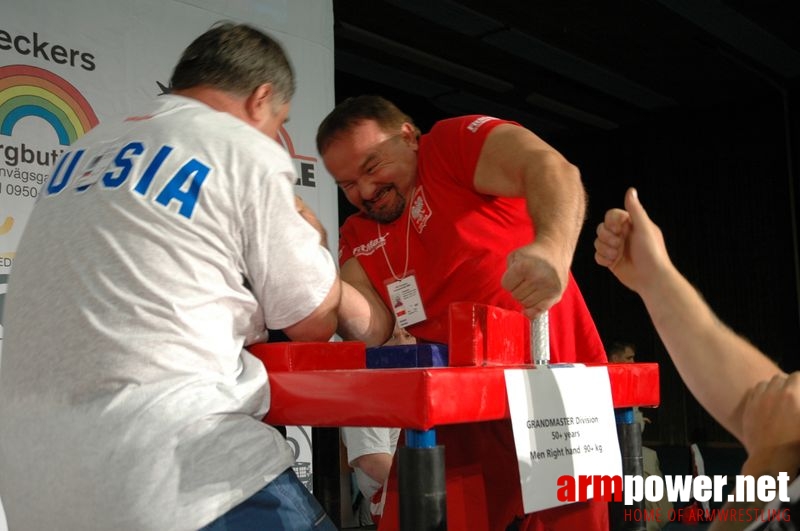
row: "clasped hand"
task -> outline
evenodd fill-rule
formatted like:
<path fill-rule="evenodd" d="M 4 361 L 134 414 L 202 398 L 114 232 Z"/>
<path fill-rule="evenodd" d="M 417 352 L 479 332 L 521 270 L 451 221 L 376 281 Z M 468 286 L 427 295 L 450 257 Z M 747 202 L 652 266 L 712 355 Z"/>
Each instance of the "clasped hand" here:
<path fill-rule="evenodd" d="M 533 319 L 550 308 L 560 300 L 567 285 L 569 277 L 569 263 L 559 257 L 557 249 L 552 248 L 543 242 L 538 241 L 512 251 L 508 257 L 507 269 L 501 280 L 502 287 L 509 291 L 513 296 L 523 307 L 523 312 L 528 318 Z"/>

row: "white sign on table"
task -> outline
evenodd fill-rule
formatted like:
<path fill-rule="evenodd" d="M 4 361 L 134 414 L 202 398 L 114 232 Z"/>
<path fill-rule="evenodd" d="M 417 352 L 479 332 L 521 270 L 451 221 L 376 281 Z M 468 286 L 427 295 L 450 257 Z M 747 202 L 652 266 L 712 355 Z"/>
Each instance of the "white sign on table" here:
<path fill-rule="evenodd" d="M 562 476 L 572 476 L 578 486 L 580 476 L 622 476 L 622 464 L 608 374 L 606 367 L 564 366 L 549 366 L 532 369 L 509 369 L 505 371 L 506 388 L 519 467 L 524 511 L 528 513 L 563 505 L 569 502 L 559 500 L 557 496 L 559 480 Z M 594 496 L 591 485 L 587 489 L 588 499 Z"/>

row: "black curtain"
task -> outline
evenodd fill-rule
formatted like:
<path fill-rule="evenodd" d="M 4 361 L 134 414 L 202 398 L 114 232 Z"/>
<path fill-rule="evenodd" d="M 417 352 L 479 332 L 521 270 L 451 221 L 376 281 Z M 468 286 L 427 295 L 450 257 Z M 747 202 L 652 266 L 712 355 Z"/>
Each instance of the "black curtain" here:
<path fill-rule="evenodd" d="M 577 140 L 566 140 L 556 146 L 580 168 L 591 201 L 588 215 L 572 268 L 603 337 L 631 340 L 638 346 L 637 361 L 659 361 L 661 372 L 661 408 L 645 413 L 654 420 L 644 433 L 644 440 L 676 445 L 691 442 L 726 443 L 735 441 L 691 397 L 675 371 L 638 297 L 622 286 L 608 271 L 594 264 L 593 256 L 594 231 L 608 208 L 621 206 L 627 186 L 636 186 L 641 200 L 653 220 L 661 226 L 672 260 L 702 294 L 721 319 L 787 369 L 797 371 L 800 352 L 800 327 L 793 210 L 797 201 L 791 194 L 797 178 L 790 174 L 790 158 L 796 146 L 787 134 L 785 101 L 776 93 L 775 100 L 695 112 L 669 113 L 621 132 Z"/>

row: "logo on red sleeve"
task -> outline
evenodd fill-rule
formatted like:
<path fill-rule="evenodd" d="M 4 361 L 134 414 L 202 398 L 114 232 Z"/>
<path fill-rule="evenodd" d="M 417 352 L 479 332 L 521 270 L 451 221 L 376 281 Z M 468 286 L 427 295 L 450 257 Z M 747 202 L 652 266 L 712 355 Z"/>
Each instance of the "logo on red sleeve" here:
<path fill-rule="evenodd" d="M 487 122 L 497 120 L 497 118 L 488 116 L 481 116 L 473 121 L 467 126 L 467 130 L 475 134 L 481 126 Z"/>

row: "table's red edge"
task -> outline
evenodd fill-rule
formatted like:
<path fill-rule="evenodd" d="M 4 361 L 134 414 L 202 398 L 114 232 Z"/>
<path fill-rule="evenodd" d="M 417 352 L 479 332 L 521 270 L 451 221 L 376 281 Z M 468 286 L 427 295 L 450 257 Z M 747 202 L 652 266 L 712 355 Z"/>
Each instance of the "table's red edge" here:
<path fill-rule="evenodd" d="M 270 385 L 271 405 L 266 421 L 274 425 L 335 426 L 386 426 L 426 430 L 442 425 L 503 419 L 509 417 L 504 374 L 505 369 L 526 367 L 487 366 L 481 367 L 275 371 L 268 371 Z M 658 406 L 660 399 L 659 375 L 657 363 L 630 363 L 626 364 L 607 364 L 614 408 Z"/>

